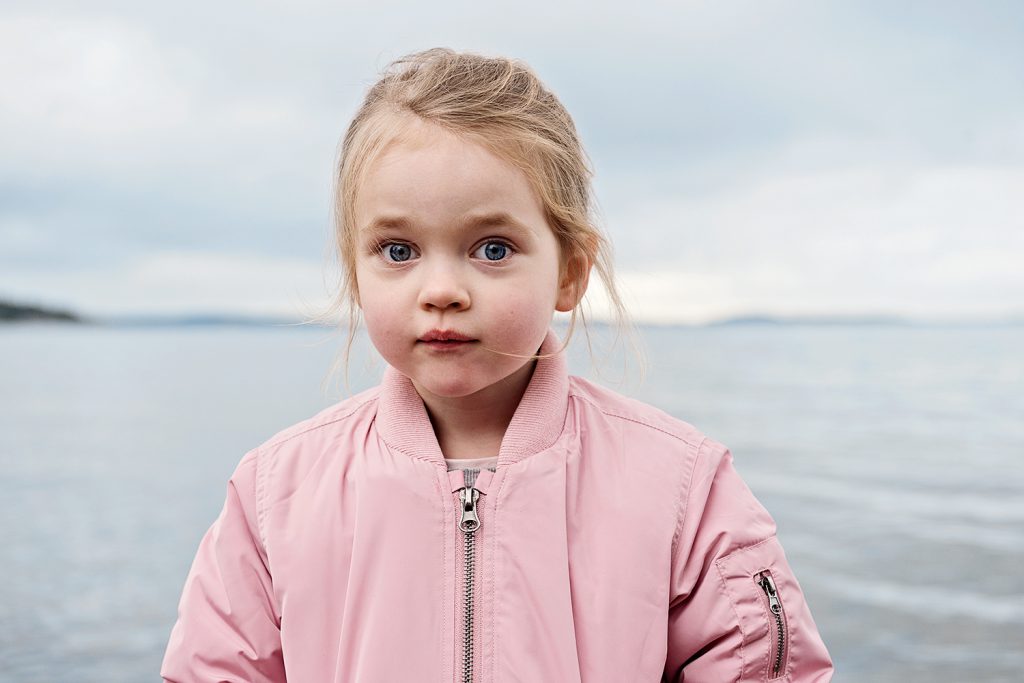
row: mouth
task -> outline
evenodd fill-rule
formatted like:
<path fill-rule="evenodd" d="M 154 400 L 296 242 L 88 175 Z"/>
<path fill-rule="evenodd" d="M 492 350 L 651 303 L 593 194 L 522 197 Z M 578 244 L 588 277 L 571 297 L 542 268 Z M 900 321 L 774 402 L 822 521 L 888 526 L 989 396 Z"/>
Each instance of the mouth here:
<path fill-rule="evenodd" d="M 418 341 L 433 347 L 453 347 L 462 345 L 476 340 L 471 337 L 454 330 L 446 330 L 434 329 L 419 337 Z"/>

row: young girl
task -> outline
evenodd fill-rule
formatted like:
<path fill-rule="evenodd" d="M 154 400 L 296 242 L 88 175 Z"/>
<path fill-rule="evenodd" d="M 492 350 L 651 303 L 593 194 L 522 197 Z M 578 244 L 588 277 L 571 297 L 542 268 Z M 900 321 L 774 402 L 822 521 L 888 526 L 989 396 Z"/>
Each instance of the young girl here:
<path fill-rule="evenodd" d="M 223 510 L 203 539 L 187 579 L 161 671 L 166 681 L 296 681 L 302 683 L 402 681 L 821 681 L 831 677 L 832 664 L 778 541 L 773 520 L 734 471 L 729 451 L 691 425 L 567 373 L 563 343 L 550 328 L 555 310 L 576 313 L 595 267 L 621 314 L 604 239 L 591 218 L 590 173 L 571 117 L 528 67 L 517 61 L 434 49 L 401 58 L 370 91 L 344 136 L 338 179 L 337 234 L 354 324 L 360 312 L 372 343 L 388 364 L 381 384 L 281 432 L 244 455 L 231 478 Z"/>

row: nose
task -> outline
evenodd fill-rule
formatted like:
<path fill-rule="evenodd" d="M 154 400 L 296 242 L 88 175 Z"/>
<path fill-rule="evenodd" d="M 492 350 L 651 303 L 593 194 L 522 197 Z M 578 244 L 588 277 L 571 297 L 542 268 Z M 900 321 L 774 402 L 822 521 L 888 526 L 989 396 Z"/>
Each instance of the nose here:
<path fill-rule="evenodd" d="M 424 272 L 424 280 L 421 286 L 418 301 L 421 308 L 427 310 L 464 310 L 469 308 L 471 301 L 468 289 L 457 271 L 451 264 L 439 264 L 436 267 Z"/>

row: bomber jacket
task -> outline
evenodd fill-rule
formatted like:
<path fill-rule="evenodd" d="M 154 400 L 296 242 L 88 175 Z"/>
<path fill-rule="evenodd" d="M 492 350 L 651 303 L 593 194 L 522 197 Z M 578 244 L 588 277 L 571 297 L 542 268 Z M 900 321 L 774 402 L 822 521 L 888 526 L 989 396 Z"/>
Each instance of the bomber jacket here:
<path fill-rule="evenodd" d="M 448 471 L 423 403 L 409 379 L 388 366 L 380 384 L 282 431 L 244 455 L 229 481 L 223 510 L 202 539 L 185 584 L 160 673 L 166 681 L 327 682 L 456 681 L 596 682 L 645 681 L 828 681 L 833 665 L 777 538 L 774 521 L 734 470 L 730 450 L 685 422 L 568 373 L 564 353 L 539 361 L 503 439 L 495 470 L 482 470 L 467 489 L 464 470 Z M 540 352 L 556 351 L 559 340 L 550 332 Z"/>

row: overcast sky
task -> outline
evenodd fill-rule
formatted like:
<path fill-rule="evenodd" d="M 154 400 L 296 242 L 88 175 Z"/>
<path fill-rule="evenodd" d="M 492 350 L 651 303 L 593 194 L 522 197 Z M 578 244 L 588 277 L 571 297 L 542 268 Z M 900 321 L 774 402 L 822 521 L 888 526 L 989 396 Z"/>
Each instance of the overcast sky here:
<path fill-rule="evenodd" d="M 995 318 L 1024 312 L 1024 3 L 1008 2 L 547 2 L 108 2 L 4 2 L 0 19 L 0 298 L 72 308 L 88 314 L 228 312 L 306 315 L 325 303 L 333 276 L 329 237 L 330 186 L 338 142 L 365 91 L 390 60 L 412 51 L 439 45 L 526 60 L 570 109 L 595 168 L 597 197 L 630 308 L 640 320 L 698 322 L 740 314 L 898 314 L 936 318 Z"/>

